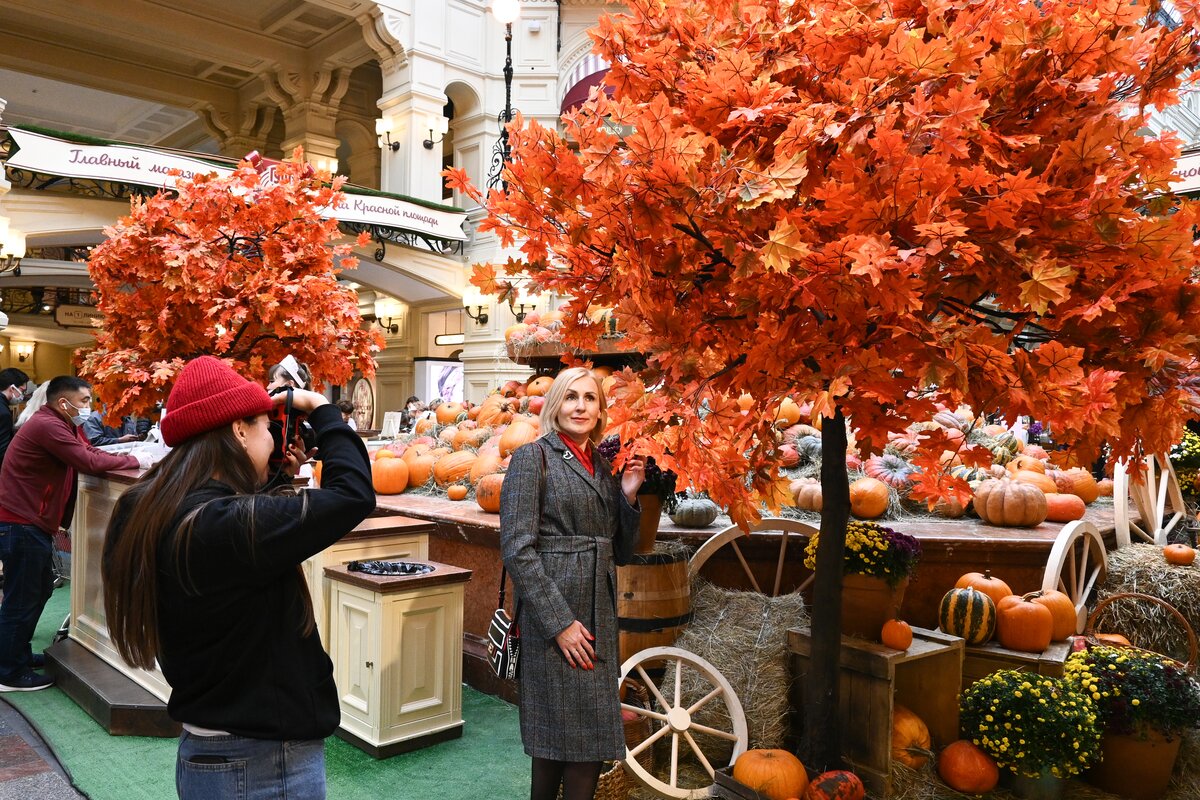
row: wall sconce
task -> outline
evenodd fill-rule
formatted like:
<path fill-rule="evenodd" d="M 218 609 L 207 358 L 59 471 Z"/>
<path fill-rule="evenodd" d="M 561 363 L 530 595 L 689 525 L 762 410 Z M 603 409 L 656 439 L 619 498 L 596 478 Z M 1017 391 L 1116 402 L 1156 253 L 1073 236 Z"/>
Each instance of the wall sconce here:
<path fill-rule="evenodd" d="M 401 148 L 401 142 L 390 140 L 390 133 L 395 131 L 395 125 L 394 118 L 387 115 L 376 120 L 375 129 L 377 136 L 378 146 L 382 149 L 390 149 L 395 153 Z"/>
<path fill-rule="evenodd" d="M 436 115 L 431 115 L 429 121 L 429 137 L 423 141 L 423 146 L 428 150 L 432 150 L 434 146 L 442 141 L 448 131 L 449 125 L 449 120 L 443 115 L 440 114 Z M 435 133 L 439 137 L 435 140 Z"/>
<path fill-rule="evenodd" d="M 526 315 L 537 308 L 538 296 L 530 294 L 522 289 L 518 289 L 514 294 L 509 297 L 509 306 L 513 313 L 515 318 L 518 323 L 523 322 Z"/>
<path fill-rule="evenodd" d="M 484 309 L 488 308 L 488 303 L 480 291 L 473 286 L 468 286 L 464 291 L 462 300 L 465 312 L 468 317 L 476 321 L 477 325 L 482 326 L 486 325 L 489 320 L 489 316 Z M 472 314 L 472 308 L 476 310 Z"/>
<path fill-rule="evenodd" d="M 20 264 L 26 253 L 26 239 L 23 233 L 10 227 L 8 218 L 0 217 L 0 274 L 11 271 L 17 278 L 21 276 Z"/>
<path fill-rule="evenodd" d="M 35 351 L 35 343 L 31 342 L 22 342 L 14 341 L 12 343 L 13 353 L 16 355 L 19 362 L 23 363 L 32 358 Z"/>
<path fill-rule="evenodd" d="M 375 301 L 375 322 L 386 332 L 396 336 L 399 332 L 399 321 L 402 317 L 403 309 L 398 301 L 388 298 L 383 298 Z"/>

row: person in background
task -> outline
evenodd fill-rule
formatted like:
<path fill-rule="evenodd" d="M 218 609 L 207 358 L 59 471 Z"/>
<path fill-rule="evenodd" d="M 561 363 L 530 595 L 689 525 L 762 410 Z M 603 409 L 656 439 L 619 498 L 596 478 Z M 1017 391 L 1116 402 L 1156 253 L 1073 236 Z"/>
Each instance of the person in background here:
<path fill-rule="evenodd" d="M 297 495 L 265 492 L 273 447 L 268 414 L 286 395 L 269 396 L 262 386 L 245 379 L 220 360 L 205 355 L 186 364 L 171 391 L 159 429 L 172 451 L 119 499 L 106 534 L 102 567 L 106 618 L 112 640 L 126 663 L 149 669 L 157 660 L 171 689 L 168 715 L 183 724 L 176 764 L 176 787 L 182 800 L 210 800 L 233 797 L 312 800 L 325 797 L 324 739 L 336 731 L 341 717 L 332 664 L 320 640 L 301 563 L 338 541 L 376 508 L 369 461 L 363 441 L 343 424 L 338 410 L 318 393 L 295 388 L 291 403 L 311 421 L 324 463 L 321 488 Z"/>
<path fill-rule="evenodd" d="M 402 413 L 401 430 L 408 431 L 412 429 L 419 415 L 426 410 L 425 404 L 421 403 L 418 397 L 413 395 L 406 400 Z"/>
<path fill-rule="evenodd" d="M 501 555 L 516 589 L 521 640 L 520 663 L 520 729 L 525 752 L 532 757 L 531 800 L 554 800 L 561 786 L 564 800 L 593 799 L 603 761 L 624 758 L 625 746 L 618 691 L 620 671 L 614 566 L 631 561 L 641 512 L 636 494 L 644 479 L 644 460 L 630 457 L 619 481 L 595 446 L 607 425 L 606 401 L 600 383 L 590 370 L 578 367 L 561 371 L 548 391 L 540 417 L 543 436 L 515 450 L 501 490 L 500 525 Z"/>
<path fill-rule="evenodd" d="M 309 387 L 311 377 L 308 368 L 303 364 L 297 362 L 289 355 L 284 361 L 274 365 L 268 370 L 268 380 L 266 390 L 269 394 L 279 387 L 287 387 L 305 389 Z"/>
<path fill-rule="evenodd" d="M 0 464 L 2 464 L 6 452 L 14 436 L 14 422 L 12 407 L 26 400 L 24 389 L 29 382 L 29 376 L 18 368 L 9 367 L 0 371 L 0 396 L 3 400 L 3 407 L 0 407 Z"/>
<path fill-rule="evenodd" d="M 35 389 L 26 402 L 24 407 L 15 424 L 15 427 L 18 431 L 34 414 L 34 413 L 46 403 L 46 394 L 50 383 L 47 379 Z"/>
<path fill-rule="evenodd" d="M 5 593 L 0 609 L 0 692 L 41 690 L 53 684 L 52 679 L 33 671 L 41 662 L 33 657 L 30 646 L 35 627 L 52 592 L 52 537 L 61 529 L 69 528 L 73 515 L 78 471 L 99 476 L 109 471 L 150 467 L 150 455 L 113 455 L 90 446 L 80 428 L 91 407 L 91 386 L 84 380 L 70 375 L 52 378 L 47 389 L 47 401 L 15 435 L 0 472 L 0 555 L 5 567 Z"/>
<path fill-rule="evenodd" d="M 349 426 L 351 430 L 357 430 L 357 425 L 352 415 L 356 409 L 350 401 L 343 399 L 336 404 L 342 415 L 343 421 Z"/>
<path fill-rule="evenodd" d="M 83 431 L 92 445 L 98 447 L 118 443 L 125 443 L 139 440 L 143 438 L 150 428 L 149 420 L 128 416 L 122 417 L 122 423 L 120 429 L 104 424 L 104 410 L 98 410 L 93 412 L 83 424 Z"/>

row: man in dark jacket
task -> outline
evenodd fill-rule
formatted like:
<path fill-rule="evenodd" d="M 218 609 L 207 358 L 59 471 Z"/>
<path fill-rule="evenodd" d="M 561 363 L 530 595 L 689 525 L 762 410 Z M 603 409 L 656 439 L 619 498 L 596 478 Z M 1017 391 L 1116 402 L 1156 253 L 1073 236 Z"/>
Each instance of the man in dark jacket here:
<path fill-rule="evenodd" d="M 149 420 L 130 416 L 123 417 L 121 427 L 117 428 L 105 424 L 103 411 L 94 411 L 84 422 L 82 429 L 90 444 L 96 447 L 119 443 L 126 443 L 136 441 L 144 437 L 149 430 L 150 424 Z"/>
<path fill-rule="evenodd" d="M 89 445 L 80 428 L 91 407 L 91 386 L 84 380 L 71 376 L 61 376 L 50 380 L 46 402 L 15 435 L 0 473 L 0 556 L 5 566 L 5 594 L 0 609 L 0 692 L 41 690 L 53 684 L 52 679 L 32 671 L 38 660 L 33 657 L 30 644 L 37 623 L 52 592 L 52 536 L 61 528 L 70 526 L 74 508 L 77 472 L 100 475 L 113 470 L 149 468 L 150 457 L 110 454 Z"/>
<path fill-rule="evenodd" d="M 6 451 L 14 436 L 12 406 L 21 402 L 25 399 L 24 388 L 29 381 L 28 375 L 19 369 L 10 367 L 0 371 L 0 396 L 3 400 L 4 404 L 0 411 L 0 464 L 2 464 Z"/>

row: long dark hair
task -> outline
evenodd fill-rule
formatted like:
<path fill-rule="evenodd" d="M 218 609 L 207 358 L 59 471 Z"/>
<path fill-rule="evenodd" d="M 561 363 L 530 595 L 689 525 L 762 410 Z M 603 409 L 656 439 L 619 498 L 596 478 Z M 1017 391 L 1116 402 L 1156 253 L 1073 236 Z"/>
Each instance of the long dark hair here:
<path fill-rule="evenodd" d="M 246 529 L 252 545 L 254 520 L 253 508 L 258 479 L 256 468 L 228 425 L 179 444 L 118 500 L 106 532 L 101 570 L 104 590 L 104 605 L 110 637 L 122 658 L 130 665 L 152 670 L 159 649 L 158 602 L 160 544 L 171 531 L 188 495 L 216 476 L 239 495 L 240 513 L 245 515 Z M 174 546 L 175 570 L 186 589 L 191 582 L 188 575 L 187 552 L 195 519 L 205 504 L 190 510 L 178 523 Z M 296 574 L 303 587 L 304 616 L 301 622 L 301 632 L 308 636 L 315 628 L 314 612 L 299 564 Z M 244 421 L 254 423 L 253 416 Z"/>

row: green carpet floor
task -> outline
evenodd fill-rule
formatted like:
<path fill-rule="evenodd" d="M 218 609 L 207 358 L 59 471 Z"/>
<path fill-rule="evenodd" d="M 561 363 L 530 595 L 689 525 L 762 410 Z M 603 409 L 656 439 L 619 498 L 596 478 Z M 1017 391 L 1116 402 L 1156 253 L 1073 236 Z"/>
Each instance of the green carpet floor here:
<path fill-rule="evenodd" d="M 409 800 L 476 800 L 480 798 L 520 798 L 528 795 L 529 763 L 521 748 L 516 707 L 463 686 L 464 735 L 460 739 L 379 761 L 335 737 L 326 741 L 328 795 L 331 800 L 377 800 L 382 797 Z M 164 800 L 174 797 L 174 767 L 176 739 L 110 736 L 59 689 L 53 688 L 38 693 L 9 693 L 5 698 L 33 722 L 55 751 L 81 791 L 94 800 Z M 33 644 L 36 652 L 44 649 L 69 610 L 69 584 L 55 592 L 42 617 Z"/>

